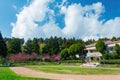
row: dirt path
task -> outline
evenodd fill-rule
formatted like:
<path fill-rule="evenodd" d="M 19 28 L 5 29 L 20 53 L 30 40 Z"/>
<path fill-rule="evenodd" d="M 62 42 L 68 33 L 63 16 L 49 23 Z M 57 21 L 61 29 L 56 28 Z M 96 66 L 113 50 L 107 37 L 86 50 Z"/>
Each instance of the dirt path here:
<path fill-rule="evenodd" d="M 62 74 L 48 73 L 40 72 L 26 68 L 22 67 L 10 67 L 10 69 L 11 69 L 17 74 L 31 77 L 44 78 L 54 79 L 57 80 L 55 79 L 60 80 L 120 80 L 120 75 L 80 75 L 66 74 Z"/>

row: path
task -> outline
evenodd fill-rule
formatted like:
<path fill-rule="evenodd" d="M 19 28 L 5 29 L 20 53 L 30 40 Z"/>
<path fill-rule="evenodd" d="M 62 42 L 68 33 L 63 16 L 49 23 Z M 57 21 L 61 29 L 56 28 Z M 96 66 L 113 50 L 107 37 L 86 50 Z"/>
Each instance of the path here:
<path fill-rule="evenodd" d="M 53 79 L 57 80 L 55 79 L 60 80 L 120 80 L 120 75 L 82 75 L 68 74 L 60 74 L 50 73 L 40 72 L 26 68 L 22 67 L 10 67 L 10 69 L 11 69 L 17 74 L 31 77 L 44 78 Z"/>

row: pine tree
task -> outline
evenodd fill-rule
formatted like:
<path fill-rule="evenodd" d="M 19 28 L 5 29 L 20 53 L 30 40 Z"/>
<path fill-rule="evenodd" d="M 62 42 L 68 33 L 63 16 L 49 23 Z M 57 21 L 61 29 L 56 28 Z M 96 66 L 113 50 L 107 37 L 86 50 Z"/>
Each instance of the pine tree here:
<path fill-rule="evenodd" d="M 32 52 L 39 53 L 39 48 L 38 41 L 35 37 L 32 42 L 32 46 L 33 46 Z"/>
<path fill-rule="evenodd" d="M 21 39 L 15 38 L 13 38 L 9 40 L 7 44 L 8 53 L 13 53 L 11 54 L 15 53 L 13 54 L 21 52 L 21 48 L 22 42 L 21 44 Z"/>
<path fill-rule="evenodd" d="M 8 57 L 7 56 L 7 47 L 5 42 L 2 36 L 1 31 L 0 34 L 0 56 L 4 58 Z"/>

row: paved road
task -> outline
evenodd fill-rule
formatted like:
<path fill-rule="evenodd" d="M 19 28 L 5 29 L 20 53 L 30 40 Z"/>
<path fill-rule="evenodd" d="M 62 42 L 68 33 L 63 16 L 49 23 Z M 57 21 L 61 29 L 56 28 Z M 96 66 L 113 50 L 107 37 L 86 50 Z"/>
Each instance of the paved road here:
<path fill-rule="evenodd" d="M 58 80 L 120 80 L 120 75 L 82 75 L 68 74 L 60 74 L 50 73 L 40 72 L 30 69 L 23 67 L 10 67 L 11 71 L 12 70 L 17 74 L 26 76 L 30 77 L 45 78 L 53 79 Z"/>

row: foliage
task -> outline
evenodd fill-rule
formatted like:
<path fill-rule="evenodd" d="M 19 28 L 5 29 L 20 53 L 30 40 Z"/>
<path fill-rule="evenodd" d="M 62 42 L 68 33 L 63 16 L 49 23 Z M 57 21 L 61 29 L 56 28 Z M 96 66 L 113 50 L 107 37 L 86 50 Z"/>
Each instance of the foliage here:
<path fill-rule="evenodd" d="M 45 54 L 47 55 L 43 55 L 43 60 L 46 61 L 60 61 L 61 60 L 61 56 L 56 54 Z"/>
<path fill-rule="evenodd" d="M 26 43 L 24 47 L 23 45 L 23 52 L 30 54 L 31 54 L 33 50 L 32 42 L 33 41 L 29 39 Z"/>
<path fill-rule="evenodd" d="M 114 41 L 118 40 L 117 39 L 117 38 L 113 36 L 111 40 Z"/>
<path fill-rule="evenodd" d="M 69 59 L 68 48 L 66 48 L 62 50 L 60 54 L 63 60 L 65 60 Z"/>
<path fill-rule="evenodd" d="M 120 48 L 119 44 L 116 44 L 114 48 L 114 49 L 116 52 L 117 53 L 120 55 Z"/>
<path fill-rule="evenodd" d="M 45 44 L 46 44 L 43 50 L 43 53 L 56 54 L 60 51 L 60 48 L 58 47 L 60 47 L 58 42 L 58 38 L 56 37 L 52 38 L 54 37 L 50 37 L 49 39 L 46 39 Z"/>
<path fill-rule="evenodd" d="M 17 53 L 21 52 L 21 46 L 23 43 L 24 42 L 23 39 L 14 38 L 10 39 L 7 43 L 7 45 L 8 53 Z"/>
<path fill-rule="evenodd" d="M 46 38 L 46 39 L 41 38 L 37 39 L 39 38 L 34 38 L 32 41 L 31 39 L 27 40 L 24 44 L 24 40 L 23 39 L 15 38 L 5 38 L 4 40 L 6 41 L 9 54 L 18 53 L 20 52 L 30 54 L 33 52 L 37 53 L 41 53 L 41 55 L 48 54 L 59 54 L 63 49 L 68 48 L 72 45 L 75 44 L 79 43 L 81 44 L 85 43 L 80 39 L 76 39 L 74 38 L 68 39 L 59 37 L 59 38 L 55 36 L 55 37 Z"/>
<path fill-rule="evenodd" d="M 102 58 L 105 59 L 109 60 L 114 59 L 119 59 L 119 55 L 116 53 L 105 53 L 107 54 L 103 54 Z"/>
<path fill-rule="evenodd" d="M 17 61 L 22 62 L 20 61 L 25 61 L 37 59 L 38 55 L 36 53 L 28 54 L 23 53 L 20 53 L 16 54 L 11 54 L 9 57 L 10 62 L 11 61 L 15 61 L 16 62 Z"/>
<path fill-rule="evenodd" d="M 96 41 L 94 39 L 90 39 L 86 41 L 85 44 L 88 45 L 94 43 Z"/>
<path fill-rule="evenodd" d="M 68 52 L 73 59 L 74 59 L 76 54 L 81 55 L 83 52 L 84 46 L 85 48 L 84 44 L 83 44 L 78 43 L 71 45 L 69 48 Z"/>
<path fill-rule="evenodd" d="M 120 64 L 120 59 L 113 59 L 109 60 L 101 60 L 100 63 L 103 64 Z"/>
<path fill-rule="evenodd" d="M 44 47 L 45 49 L 45 44 L 44 43 L 40 43 L 39 46 L 39 51 L 41 55 L 43 52 Z"/>
<path fill-rule="evenodd" d="M 83 63 L 83 61 L 81 60 L 64 60 L 60 62 L 64 63 Z"/>
<path fill-rule="evenodd" d="M 7 56 L 7 46 L 3 38 L 1 32 L 0 35 L 0 56 L 3 56 L 1 57 L 6 58 Z"/>
<path fill-rule="evenodd" d="M 0 66 L 6 66 L 6 64 L 7 60 L 4 58 L 0 58 Z"/>
<path fill-rule="evenodd" d="M 35 38 L 32 40 L 29 39 L 23 47 L 22 46 L 23 52 L 30 54 L 33 52 L 38 53 L 39 53 L 39 48 L 38 39 Z"/>
<path fill-rule="evenodd" d="M 104 53 L 105 49 L 106 51 L 106 46 L 104 42 L 102 40 L 98 40 L 96 44 L 96 48 L 99 52 Z"/>
<path fill-rule="evenodd" d="M 35 37 L 32 42 L 32 48 L 33 46 L 32 52 L 39 53 L 39 48 L 38 41 Z"/>

